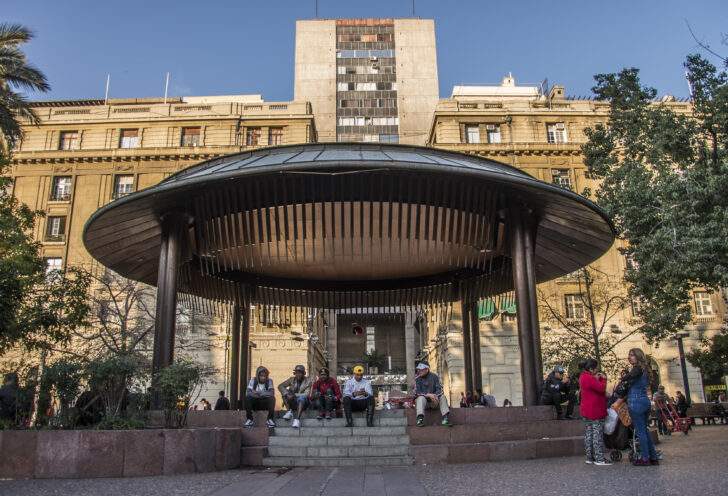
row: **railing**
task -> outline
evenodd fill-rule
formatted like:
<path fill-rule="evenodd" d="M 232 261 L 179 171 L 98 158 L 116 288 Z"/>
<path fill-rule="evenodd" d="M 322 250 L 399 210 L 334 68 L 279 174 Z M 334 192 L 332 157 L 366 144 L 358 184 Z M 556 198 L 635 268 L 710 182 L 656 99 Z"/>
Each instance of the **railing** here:
<path fill-rule="evenodd" d="M 70 201 L 70 196 L 71 196 L 70 192 L 66 193 L 55 193 L 51 194 L 50 199 L 50 201 Z"/>
<path fill-rule="evenodd" d="M 63 234 L 47 234 L 45 237 L 45 242 L 65 242 L 66 240 L 66 235 L 65 233 Z"/>

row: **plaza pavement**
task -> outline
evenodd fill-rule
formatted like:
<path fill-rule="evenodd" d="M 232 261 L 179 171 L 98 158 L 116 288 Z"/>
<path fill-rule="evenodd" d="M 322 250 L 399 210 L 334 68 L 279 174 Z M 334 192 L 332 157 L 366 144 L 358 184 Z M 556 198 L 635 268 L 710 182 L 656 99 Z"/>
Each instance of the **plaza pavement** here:
<path fill-rule="evenodd" d="M 473 464 L 402 467 L 262 469 L 246 469 L 200 474 L 138 478 L 64 480 L 0 480 L 0 495 L 46 496 L 61 495 L 87 496 L 178 495 L 245 496 L 339 496 L 379 495 L 396 496 L 445 496 L 499 494 L 518 495 L 564 495 L 568 494 L 611 495 L 617 494 L 644 495 L 726 494 L 725 470 L 728 465 L 724 456 L 728 445 L 728 425 L 696 426 L 688 436 L 678 434 L 663 438 L 658 447 L 665 455 L 660 467 L 634 467 L 625 460 L 610 467 L 585 466 L 583 457 L 558 458 Z"/>

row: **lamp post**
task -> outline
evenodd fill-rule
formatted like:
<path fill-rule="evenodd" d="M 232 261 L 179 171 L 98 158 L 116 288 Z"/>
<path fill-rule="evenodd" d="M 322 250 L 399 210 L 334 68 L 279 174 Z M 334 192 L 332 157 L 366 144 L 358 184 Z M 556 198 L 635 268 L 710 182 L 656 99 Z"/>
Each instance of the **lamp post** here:
<path fill-rule="evenodd" d="M 684 355 L 683 338 L 689 337 L 689 333 L 684 331 L 683 332 L 679 332 L 675 335 L 678 345 L 679 356 L 682 375 L 684 389 L 686 398 L 689 404 L 691 402 L 691 398 L 688 379 L 687 372 Z"/>

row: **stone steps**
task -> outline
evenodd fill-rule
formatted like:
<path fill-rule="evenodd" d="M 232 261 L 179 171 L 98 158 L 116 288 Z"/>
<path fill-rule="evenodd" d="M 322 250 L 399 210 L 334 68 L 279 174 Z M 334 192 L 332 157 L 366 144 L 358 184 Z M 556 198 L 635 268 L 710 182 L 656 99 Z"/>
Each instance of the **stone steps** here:
<path fill-rule="evenodd" d="M 292 422 L 276 418 L 276 428 L 271 430 L 268 442 L 267 456 L 261 460 L 264 466 L 320 466 L 324 467 L 359 466 L 412 465 L 413 459 L 409 456 L 410 438 L 407 432 L 407 419 L 403 411 L 376 411 L 374 419 L 374 426 L 367 428 L 365 416 L 359 412 L 353 415 L 354 427 L 345 427 L 345 418 L 315 419 L 315 412 L 305 412 L 301 420 L 301 428 L 290 427 Z"/>
<path fill-rule="evenodd" d="M 352 466 L 392 466 L 413 465 L 413 458 L 410 456 L 384 456 L 376 457 L 335 457 L 331 458 L 319 457 L 295 458 L 297 457 L 267 457 L 263 459 L 263 466 L 284 467 L 290 467 L 294 466 L 307 467 L 329 467 Z"/>

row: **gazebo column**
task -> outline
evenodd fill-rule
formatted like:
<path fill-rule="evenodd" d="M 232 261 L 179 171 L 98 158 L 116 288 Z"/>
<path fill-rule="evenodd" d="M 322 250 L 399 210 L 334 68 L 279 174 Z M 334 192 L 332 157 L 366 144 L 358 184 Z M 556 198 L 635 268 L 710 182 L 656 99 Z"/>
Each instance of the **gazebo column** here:
<path fill-rule="evenodd" d="M 463 344 L 464 371 L 466 390 L 472 392 L 474 387 L 473 380 L 474 373 L 473 375 L 471 332 L 471 320 L 469 316 L 469 310 L 470 304 L 463 301 L 460 304 L 462 328 Z M 454 303 L 453 307 L 457 307 L 458 305 Z"/>
<path fill-rule="evenodd" d="M 415 367 L 415 358 L 416 354 L 415 345 L 415 330 L 414 322 L 418 312 L 410 310 L 412 311 L 406 311 L 404 315 L 405 323 L 405 348 L 406 370 L 408 385 L 409 388 L 414 382 L 416 370 Z"/>
<path fill-rule="evenodd" d="M 242 408 L 244 408 L 245 396 L 249 379 L 251 376 L 251 371 L 249 370 L 250 344 L 251 304 L 250 300 L 246 299 L 240 310 L 242 327 L 240 335 L 239 373 L 239 397 L 242 404 Z"/>
<path fill-rule="evenodd" d="M 535 247 L 536 231 L 537 225 L 533 214 L 524 213 L 524 238 L 526 255 L 526 266 L 529 300 L 529 308 L 533 347 L 534 359 L 534 363 L 537 385 L 543 380 L 543 371 L 540 330 L 536 284 Z"/>
<path fill-rule="evenodd" d="M 473 389 L 482 391 L 483 378 L 482 376 L 481 353 L 481 344 L 479 324 L 478 307 L 477 302 L 473 302 L 469 304 L 469 310 L 471 341 L 472 367 L 473 381 Z"/>
<path fill-rule="evenodd" d="M 535 342 L 539 335 L 537 314 L 534 319 L 532 310 L 536 303 L 535 279 L 533 246 L 527 241 L 533 237 L 528 234 L 531 225 L 528 210 L 519 204 L 510 208 L 509 222 L 510 242 L 517 310 L 518 339 L 519 343 L 524 406 L 538 405 L 537 389 L 541 378 L 541 370 L 538 366 L 540 359 L 536 354 Z"/>
<path fill-rule="evenodd" d="M 240 357 L 241 353 L 241 307 L 239 303 L 233 305 L 231 328 L 231 338 L 230 361 L 229 398 L 232 409 L 240 409 L 241 405 L 238 399 L 242 400 L 242 396 L 239 397 L 240 391 L 240 383 L 244 381 L 243 377 L 240 373 L 241 369 Z"/>
<path fill-rule="evenodd" d="M 178 273 L 181 260 L 185 231 L 186 219 L 184 215 L 176 211 L 165 215 L 160 219 L 162 228 L 157 283 L 157 292 L 153 360 L 153 373 L 155 374 L 173 362 L 176 318 Z M 154 403 L 158 407 L 156 397 Z"/>

